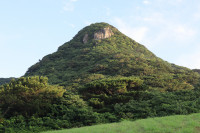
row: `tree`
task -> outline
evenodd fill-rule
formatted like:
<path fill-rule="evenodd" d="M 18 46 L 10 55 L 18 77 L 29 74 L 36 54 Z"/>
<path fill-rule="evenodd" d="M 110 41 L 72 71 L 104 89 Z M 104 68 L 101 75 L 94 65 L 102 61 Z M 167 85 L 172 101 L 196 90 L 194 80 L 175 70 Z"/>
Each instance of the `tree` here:
<path fill-rule="evenodd" d="M 50 85 L 48 83 L 48 78 L 46 77 L 32 76 L 34 77 L 22 77 L 17 80 L 12 80 L 11 82 L 0 87 L 0 106 L 2 113 L 3 116 L 8 117 L 15 115 L 17 115 L 30 116 L 34 114 L 40 116 L 44 115 L 48 109 L 50 105 L 56 101 L 56 99 L 61 98 L 62 96 L 65 91 L 62 86 Z"/>

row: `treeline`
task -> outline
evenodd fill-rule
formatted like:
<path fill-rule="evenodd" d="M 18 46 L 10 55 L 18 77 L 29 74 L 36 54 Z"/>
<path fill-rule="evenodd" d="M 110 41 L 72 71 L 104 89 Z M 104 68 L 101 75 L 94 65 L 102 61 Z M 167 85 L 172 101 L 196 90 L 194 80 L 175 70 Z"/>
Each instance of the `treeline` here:
<path fill-rule="evenodd" d="M 12 80 L 11 82 L 0 87 L 0 110 L 1 114 L 0 123 L 0 132 L 38 132 L 48 130 L 68 128 L 85 126 L 103 123 L 117 122 L 125 119 L 134 120 L 142 118 L 182 114 L 187 114 L 200 112 L 200 90 L 197 86 L 194 90 L 188 90 L 170 91 L 162 92 L 149 90 L 148 86 L 146 86 L 144 81 L 136 77 L 122 78 L 112 78 L 91 82 L 82 87 L 77 91 L 73 89 L 67 89 L 60 86 L 48 84 L 48 79 L 45 77 L 33 76 L 35 77 L 23 77 L 16 80 Z"/>
<path fill-rule="evenodd" d="M 0 78 L 0 85 L 2 85 L 6 83 L 8 83 L 13 79 L 17 79 L 13 77 L 9 78 Z"/>

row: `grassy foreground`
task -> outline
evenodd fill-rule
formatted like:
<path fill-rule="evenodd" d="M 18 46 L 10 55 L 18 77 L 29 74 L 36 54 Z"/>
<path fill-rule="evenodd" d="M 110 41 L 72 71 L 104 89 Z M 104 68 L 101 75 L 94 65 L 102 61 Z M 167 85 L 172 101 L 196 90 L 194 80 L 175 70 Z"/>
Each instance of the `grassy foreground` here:
<path fill-rule="evenodd" d="M 180 115 L 164 117 L 157 118 L 153 118 L 138 120 L 132 122 L 130 121 L 125 121 L 118 123 L 106 124 L 91 126 L 86 127 L 69 129 L 65 130 L 53 131 L 43 132 L 46 133 L 200 133 L 200 113 L 196 114 L 188 115 Z"/>

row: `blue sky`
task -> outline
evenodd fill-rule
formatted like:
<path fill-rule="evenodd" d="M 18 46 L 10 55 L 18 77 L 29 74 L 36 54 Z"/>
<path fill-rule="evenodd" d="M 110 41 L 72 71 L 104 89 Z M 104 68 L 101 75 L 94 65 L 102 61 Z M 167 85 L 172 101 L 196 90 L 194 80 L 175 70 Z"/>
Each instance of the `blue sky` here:
<path fill-rule="evenodd" d="M 2 0 L 0 3 L 0 55 L 1 66 L 0 64 L 0 77 L 19 77 L 23 75 L 30 66 L 34 64 L 45 55 L 55 52 L 60 45 L 72 39 L 75 34 L 84 27 L 92 23 L 101 22 L 106 22 L 116 27 L 122 32 L 136 41 L 144 45 L 159 57 L 171 63 L 174 63 L 178 65 L 188 67 L 192 69 L 200 67 L 200 0 L 103 0 L 24 0 Z"/>

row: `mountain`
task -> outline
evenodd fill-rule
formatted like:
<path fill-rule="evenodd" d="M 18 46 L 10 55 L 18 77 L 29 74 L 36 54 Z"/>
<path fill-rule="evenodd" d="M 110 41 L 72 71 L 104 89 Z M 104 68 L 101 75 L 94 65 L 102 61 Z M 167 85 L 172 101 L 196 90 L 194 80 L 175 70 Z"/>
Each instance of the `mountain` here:
<path fill-rule="evenodd" d="M 145 47 L 122 33 L 116 28 L 106 23 L 96 23 L 88 26 L 79 31 L 74 37 L 73 39 L 67 42 L 60 46 L 56 52 L 48 55 L 28 69 L 24 76 L 30 76 L 37 75 L 48 76 L 50 84 L 57 84 L 62 85 L 73 88 L 78 88 L 83 85 L 98 81 L 103 82 L 108 79 L 112 81 L 117 78 L 117 80 L 121 78 L 137 78 L 141 80 L 149 89 L 155 90 L 166 91 L 170 91 L 188 89 L 193 89 L 199 81 L 199 74 L 187 68 L 175 65 L 163 60 L 159 58 Z"/>
<path fill-rule="evenodd" d="M 192 70 L 169 63 L 159 58 L 141 44 L 128 37 L 112 26 L 106 23 L 96 23 L 86 27 L 77 33 L 73 39 L 59 47 L 56 52 L 48 55 L 28 69 L 24 76 L 7 84 L 0 86 L 0 115 L 3 121 L 0 125 L 0 132 L 5 132 L 9 131 L 18 132 L 40 132 L 46 130 L 50 130 L 86 126 L 103 123 L 118 122 L 123 119 L 134 120 L 143 118 L 174 115 L 179 114 L 199 113 L 200 109 L 200 87 L 199 83 L 200 74 Z M 47 78 L 41 76 L 48 76 L 50 83 Z"/>

